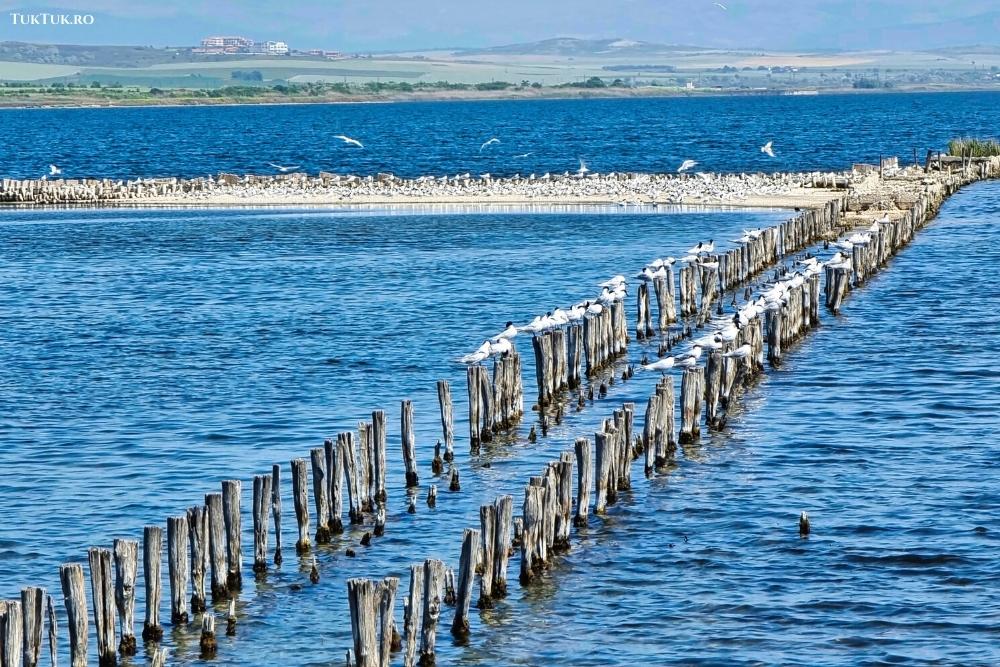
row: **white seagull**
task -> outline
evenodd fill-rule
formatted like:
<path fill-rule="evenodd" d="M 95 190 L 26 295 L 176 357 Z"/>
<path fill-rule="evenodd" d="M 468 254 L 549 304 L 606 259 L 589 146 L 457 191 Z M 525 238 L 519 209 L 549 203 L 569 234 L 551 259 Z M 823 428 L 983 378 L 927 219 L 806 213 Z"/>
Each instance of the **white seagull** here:
<path fill-rule="evenodd" d="M 760 148 L 761 152 L 766 154 L 771 157 L 776 157 L 772 147 L 773 141 L 768 141 L 765 145 Z"/>
<path fill-rule="evenodd" d="M 334 138 L 339 139 L 348 145 L 354 145 L 360 148 L 364 148 L 363 144 L 359 141 L 355 139 L 349 137 L 345 135 L 335 135 Z"/>
<path fill-rule="evenodd" d="M 678 173 L 681 173 L 696 166 L 698 163 L 697 161 L 689 159 L 685 159 L 682 163 L 677 170 Z"/>
<path fill-rule="evenodd" d="M 579 159 L 580 166 L 576 173 L 580 176 L 584 175 L 590 171 L 583 159 Z"/>
<path fill-rule="evenodd" d="M 714 2 L 713 4 L 718 7 L 725 11 L 729 10 L 728 9 L 724 4 L 718 2 Z"/>
<path fill-rule="evenodd" d="M 459 362 L 470 365 L 477 364 L 481 362 L 490 356 L 491 348 L 491 343 L 488 341 L 484 341 L 484 343 L 474 352 L 459 358 Z"/>
<path fill-rule="evenodd" d="M 268 164 L 283 173 L 296 169 L 298 169 L 300 165 L 289 166 L 285 166 L 274 163 L 270 163 Z"/>
<path fill-rule="evenodd" d="M 501 143 L 499 139 L 495 137 L 493 137 L 488 140 L 482 144 L 479 150 L 481 152 L 488 146 L 493 144 L 497 144 Z"/>
<path fill-rule="evenodd" d="M 665 374 L 667 370 L 669 370 L 675 366 L 675 358 L 671 356 L 656 361 L 652 363 L 643 365 L 641 367 L 642 369 L 650 371 L 659 371 Z"/>
<path fill-rule="evenodd" d="M 751 346 L 748 344 L 744 344 L 730 352 L 725 353 L 723 356 L 729 358 L 733 358 L 740 359 L 748 357 L 751 353 Z"/>
<path fill-rule="evenodd" d="M 52 176 L 58 175 L 62 173 L 62 169 L 57 166 L 53 164 L 49 164 L 49 175 Z"/>
<path fill-rule="evenodd" d="M 497 342 L 501 339 L 511 339 L 517 336 L 518 330 L 511 321 L 507 321 L 505 326 L 506 328 L 499 334 L 493 338 L 493 342 Z"/>
<path fill-rule="evenodd" d="M 529 157 L 529 156 L 533 155 L 533 152 L 529 152 L 525 153 L 512 156 L 516 159 L 520 159 Z"/>

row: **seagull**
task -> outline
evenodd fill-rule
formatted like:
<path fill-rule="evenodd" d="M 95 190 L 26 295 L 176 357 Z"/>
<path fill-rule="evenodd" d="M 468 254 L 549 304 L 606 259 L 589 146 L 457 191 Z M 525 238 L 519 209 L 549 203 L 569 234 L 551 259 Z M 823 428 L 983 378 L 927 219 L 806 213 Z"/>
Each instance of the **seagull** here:
<path fill-rule="evenodd" d="M 713 252 L 714 248 L 714 239 L 711 239 L 708 243 L 700 242 L 695 246 L 689 249 L 688 252 L 689 254 L 696 255 L 704 253 L 709 253 Z"/>
<path fill-rule="evenodd" d="M 532 153 L 534 152 L 529 152 L 521 154 L 515 155 L 514 154 L 513 158 L 518 159 L 526 158 L 534 154 Z"/>
<path fill-rule="evenodd" d="M 699 359 L 702 353 L 702 349 L 700 345 L 695 345 L 686 353 L 677 359 L 678 364 L 685 362 L 689 359 L 695 362 Z"/>
<path fill-rule="evenodd" d="M 718 7 L 722 9 L 723 11 L 727 11 L 729 9 L 723 4 L 718 2 L 714 2 L 713 4 Z"/>
<path fill-rule="evenodd" d="M 725 353 L 723 356 L 729 358 L 743 359 L 751 355 L 752 349 L 749 344 L 744 344 L 730 352 Z"/>
<path fill-rule="evenodd" d="M 650 371 L 659 371 L 665 374 L 667 370 L 673 368 L 675 364 L 675 358 L 671 356 L 658 360 L 650 364 L 642 365 L 641 368 Z"/>
<path fill-rule="evenodd" d="M 283 173 L 296 169 L 298 169 L 300 165 L 288 166 L 283 166 L 278 164 L 272 163 L 268 164 Z"/>
<path fill-rule="evenodd" d="M 587 308 L 586 313 L 594 315 L 600 315 L 603 311 L 603 306 L 599 303 L 591 303 Z"/>
<path fill-rule="evenodd" d="M 335 135 L 334 138 L 339 139 L 345 143 L 349 145 L 354 145 L 360 148 L 364 148 L 363 144 L 359 141 L 355 139 L 349 137 L 345 135 Z"/>
<path fill-rule="evenodd" d="M 479 150 L 481 152 L 488 146 L 493 144 L 497 144 L 501 143 L 499 139 L 495 137 L 493 137 L 488 140 L 482 144 Z"/>
<path fill-rule="evenodd" d="M 760 152 L 764 153 L 773 158 L 775 155 L 772 147 L 773 141 L 768 141 L 765 145 L 760 148 Z"/>
<path fill-rule="evenodd" d="M 598 287 L 615 288 L 621 284 L 623 284 L 627 281 L 623 275 L 616 275 L 610 279 L 599 284 Z"/>
<path fill-rule="evenodd" d="M 484 343 L 474 352 L 459 358 L 459 362 L 470 365 L 477 364 L 484 360 L 490 355 L 491 345 L 489 341 L 484 341 Z"/>
<path fill-rule="evenodd" d="M 579 159 L 580 166 L 576 173 L 580 176 L 582 176 L 590 171 L 583 159 Z"/>
<path fill-rule="evenodd" d="M 490 344 L 489 352 L 490 356 L 499 355 L 503 355 L 511 352 L 513 348 L 512 344 L 509 338 L 501 338 L 494 343 Z"/>
<path fill-rule="evenodd" d="M 52 176 L 58 175 L 62 173 L 62 169 L 57 166 L 53 164 L 49 164 L 49 175 Z"/>
<path fill-rule="evenodd" d="M 518 333 L 518 331 L 511 321 L 507 321 L 505 325 L 505 329 L 499 334 L 493 338 L 493 342 L 497 342 L 501 339 L 511 339 L 515 337 Z"/>
<path fill-rule="evenodd" d="M 697 161 L 689 159 L 683 161 L 679 168 L 677 170 L 678 173 L 681 173 L 696 166 L 698 163 Z"/>

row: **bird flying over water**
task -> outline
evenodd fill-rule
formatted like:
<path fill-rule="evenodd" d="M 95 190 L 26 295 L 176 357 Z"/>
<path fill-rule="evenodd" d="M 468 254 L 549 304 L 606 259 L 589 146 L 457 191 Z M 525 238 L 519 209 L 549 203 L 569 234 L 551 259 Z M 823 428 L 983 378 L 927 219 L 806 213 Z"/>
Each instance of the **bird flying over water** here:
<path fill-rule="evenodd" d="M 697 161 L 689 159 L 685 159 L 677 170 L 678 173 L 681 173 L 696 166 L 698 163 Z"/>
<path fill-rule="evenodd" d="M 300 165 L 289 166 L 285 166 L 273 163 L 268 164 L 283 173 L 296 169 L 298 169 Z"/>
<path fill-rule="evenodd" d="M 345 135 L 335 135 L 334 138 L 339 139 L 348 145 L 354 145 L 360 148 L 364 148 L 363 144 L 359 141 L 355 139 L 349 137 Z"/>
<path fill-rule="evenodd" d="M 62 169 L 57 166 L 53 164 L 49 164 L 49 175 L 52 176 L 58 175 L 62 173 Z"/>
<path fill-rule="evenodd" d="M 516 159 L 526 158 L 534 154 L 532 153 L 534 152 L 529 152 L 512 156 Z"/>
<path fill-rule="evenodd" d="M 479 150 L 481 152 L 488 146 L 493 144 L 497 144 L 501 143 L 499 139 L 495 137 L 493 137 L 488 140 L 482 144 Z"/>
<path fill-rule="evenodd" d="M 772 148 L 773 141 L 768 141 L 765 145 L 760 148 L 760 151 L 766 154 L 771 157 L 775 157 L 775 154 Z"/>
<path fill-rule="evenodd" d="M 579 160 L 580 166 L 576 173 L 580 176 L 584 175 L 590 171 L 585 162 L 581 157 Z"/>

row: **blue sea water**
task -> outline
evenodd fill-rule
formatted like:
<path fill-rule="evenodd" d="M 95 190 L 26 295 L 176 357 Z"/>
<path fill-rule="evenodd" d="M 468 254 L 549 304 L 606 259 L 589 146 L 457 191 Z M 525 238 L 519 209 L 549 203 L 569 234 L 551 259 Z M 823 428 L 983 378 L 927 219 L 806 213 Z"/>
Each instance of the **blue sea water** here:
<path fill-rule="evenodd" d="M 249 510 L 249 478 L 283 464 L 285 564 L 255 583 L 246 560 L 238 636 L 221 638 L 217 665 L 339 664 L 351 638 L 344 580 L 357 576 L 405 576 L 409 564 L 433 556 L 457 565 L 462 529 L 478 524 L 478 506 L 505 492 L 521 499 L 524 482 L 625 401 L 645 402 L 656 378 L 641 374 L 530 444 L 525 435 L 535 416 L 529 412 L 517 434 L 470 454 L 465 432 L 464 370 L 452 360 L 504 325 L 591 296 L 598 281 L 712 237 L 722 246 L 740 230 L 782 221 L 788 212 L 679 209 L 469 213 L 289 209 L 152 211 L 0 210 L 0 598 L 13 598 L 24 585 L 42 585 L 57 593 L 59 563 L 86 560 L 86 548 L 141 534 L 143 524 L 162 525 L 230 477 L 244 479 L 244 508 Z M 510 595 L 492 610 L 472 613 L 472 635 L 464 645 L 447 635 L 452 609 L 444 610 L 438 663 L 490 665 L 781 664 L 997 664 L 1000 609 L 998 450 L 1000 380 L 991 363 L 1000 335 L 995 325 L 1000 185 L 987 182 L 958 193 L 914 242 L 785 358 L 734 410 L 727 429 L 679 452 L 676 468 L 647 480 L 634 471 L 634 488 L 603 518 L 574 533 L 573 546 L 535 586 L 520 588 L 512 560 Z M 988 134 L 1000 118 L 993 95 L 950 95 L 386 105 L 201 109 L 1 111 L 17 152 L 4 145 L 3 175 L 32 175 L 34 161 L 55 161 L 95 176 L 163 175 L 248 170 L 261 147 L 289 146 L 282 160 L 359 173 L 388 169 L 405 175 L 479 168 L 478 133 L 508 137 L 516 127 L 543 147 L 535 170 L 573 168 L 576 155 L 592 146 L 594 169 L 670 169 L 676 157 L 693 155 L 710 169 L 839 168 L 863 158 L 941 145 L 954 134 Z M 321 583 L 308 584 L 308 561 L 295 558 L 288 462 L 376 410 L 385 408 L 389 421 L 389 522 L 385 536 L 363 549 L 356 529 L 318 552 Z M 462 492 L 449 493 L 428 467 L 440 431 L 434 382 L 452 380 Z M 416 515 L 407 514 L 399 448 L 399 400 L 414 399 L 422 497 Z M 397 149 L 348 153 L 331 144 L 311 149 L 296 128 L 353 135 L 369 126 L 400 143 Z M 172 665 L 198 663 L 197 628 L 167 626 Z M 780 129 L 791 140 L 777 163 L 761 162 L 756 140 Z M 811 538 L 798 538 L 797 515 L 804 509 L 813 517 Z M 431 482 L 442 491 L 433 511 L 421 501 Z M 435 126 L 441 141 L 420 143 L 417 134 Z M 673 129 L 663 135 L 642 128 L 642 118 Z M 651 350 L 633 342 L 632 362 Z M 534 376 L 524 372 L 530 407 Z"/>

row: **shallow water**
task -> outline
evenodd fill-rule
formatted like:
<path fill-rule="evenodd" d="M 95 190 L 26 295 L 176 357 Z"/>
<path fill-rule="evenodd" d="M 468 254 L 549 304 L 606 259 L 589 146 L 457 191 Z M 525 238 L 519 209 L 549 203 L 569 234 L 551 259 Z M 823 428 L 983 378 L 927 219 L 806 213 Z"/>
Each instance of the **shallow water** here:
<path fill-rule="evenodd" d="M 525 442 L 529 413 L 517 438 L 494 443 L 474 457 L 467 450 L 463 368 L 452 361 L 504 325 L 593 295 L 596 282 L 711 237 L 722 246 L 739 230 L 784 220 L 786 212 L 705 210 L 513 212 L 430 211 L 420 215 L 309 209 L 269 211 L 0 211 L 0 589 L 4 599 L 30 583 L 58 591 L 57 567 L 118 536 L 140 538 L 144 523 L 162 524 L 234 476 L 244 480 L 244 510 L 250 510 L 249 478 L 283 463 L 285 565 L 254 583 L 247 560 L 238 637 L 220 639 L 218 665 L 339 664 L 350 643 L 345 578 L 406 574 L 408 565 L 431 556 L 456 564 L 463 527 L 478 525 L 478 506 L 508 492 L 519 509 L 525 481 L 625 401 L 645 402 L 656 379 L 641 374 L 532 444 Z M 676 469 L 647 481 L 633 471 L 634 490 L 574 538 L 573 548 L 536 587 L 521 589 L 512 559 L 510 596 L 489 612 L 474 612 L 468 647 L 440 635 L 438 664 L 996 664 L 1000 595 L 997 477 L 1000 379 L 990 363 L 1000 338 L 996 326 L 1000 183 L 974 185 L 955 196 L 907 249 L 798 346 L 735 409 L 727 429 L 679 452 Z M 386 536 L 365 550 L 354 531 L 318 554 L 323 580 L 313 587 L 292 551 L 294 522 L 286 462 L 382 407 L 389 420 L 390 516 Z M 991 121 L 974 112 L 990 95 L 951 107 L 957 95 L 849 97 L 844 103 L 864 118 L 848 146 L 884 130 L 890 143 L 908 126 L 924 145 Z M 421 482 L 442 488 L 437 508 L 406 515 L 397 425 L 400 398 L 414 399 Z M 440 431 L 434 382 L 450 378 L 456 400 L 456 455 L 464 489 L 455 495 L 430 476 L 429 462 Z M 175 147 L 174 163 L 94 148 L 82 132 L 73 158 L 120 170 L 199 165 L 197 158 Z M 890 129 L 875 126 L 882 103 L 925 99 L 935 110 L 933 132 L 904 113 Z M 197 632 L 167 627 L 173 665 L 197 662 Z M 799 157 L 810 166 L 849 159 L 821 128 L 816 145 Z M 813 535 L 800 541 L 796 516 L 804 509 L 812 516 Z M 610 153 L 618 165 L 637 157 L 628 143 Z M 650 169 L 666 157 L 642 148 Z M 525 381 L 530 406 L 534 375 L 526 364 Z M 118 113 L 85 110 L 18 114 Z M 122 125 L 93 132 L 132 133 Z M 186 146 L 180 132 L 164 145 Z M 244 554 L 252 543 L 245 515 Z M 793 104 L 777 98 L 746 103 Z M 22 169 L 31 152 L 11 162 Z M 428 167 L 413 157 L 414 174 Z M 632 361 L 645 350 L 633 342 Z"/>

